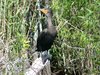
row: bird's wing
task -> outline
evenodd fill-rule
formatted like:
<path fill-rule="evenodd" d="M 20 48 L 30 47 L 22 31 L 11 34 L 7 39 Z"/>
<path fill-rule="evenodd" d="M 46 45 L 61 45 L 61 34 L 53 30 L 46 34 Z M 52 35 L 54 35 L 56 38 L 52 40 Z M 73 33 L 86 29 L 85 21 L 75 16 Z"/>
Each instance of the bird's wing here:
<path fill-rule="evenodd" d="M 43 30 L 39 35 L 37 41 L 37 45 L 40 44 L 42 44 L 44 42 L 45 38 L 45 37 L 47 34 L 47 29 Z"/>
<path fill-rule="evenodd" d="M 39 33 L 38 40 L 36 41 L 43 40 L 45 36 L 47 33 L 46 34 L 47 30 L 46 28 L 45 30 L 43 30 L 40 34 Z"/>

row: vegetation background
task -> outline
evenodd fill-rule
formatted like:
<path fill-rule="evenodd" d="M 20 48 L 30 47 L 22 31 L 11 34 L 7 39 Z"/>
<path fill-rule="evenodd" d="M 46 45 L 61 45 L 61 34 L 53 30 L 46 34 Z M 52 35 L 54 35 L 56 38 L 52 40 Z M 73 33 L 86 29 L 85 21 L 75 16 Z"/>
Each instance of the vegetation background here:
<path fill-rule="evenodd" d="M 53 23 L 57 28 L 58 32 L 58 36 L 54 43 L 54 44 L 51 49 L 50 52 L 52 55 L 51 66 L 52 72 L 53 74 L 66 75 L 64 74 L 73 75 L 99 75 L 100 73 L 100 0 L 52 0 L 51 3 L 50 7 L 52 8 L 53 12 Z M 29 20 L 30 25 L 29 28 L 25 18 L 27 13 L 29 9 L 30 4 L 34 5 L 33 6 L 37 5 L 33 2 L 37 0 L 35 0 L 29 1 L 31 0 L 0 0 L 0 57 L 1 59 L 4 55 L 6 58 L 6 60 L 4 60 L 6 67 L 5 69 L 1 68 L 2 66 L 2 64 L 0 64 L 0 72 L 1 72 L 6 75 L 10 74 L 15 75 L 13 74 L 19 75 L 23 75 L 24 71 L 24 70 L 26 67 L 26 61 L 27 55 L 26 55 L 28 47 L 29 48 L 31 48 L 30 43 L 30 39 L 29 41 L 27 30 L 29 30 L 31 27 L 32 32 L 34 32 L 34 28 L 36 24 L 36 18 L 37 20 L 36 14 L 37 10 L 34 10 L 32 18 L 32 20 Z M 21 60 L 19 60 L 17 59 L 21 58 Z M 0 58 L 0 62 L 2 61 Z"/>

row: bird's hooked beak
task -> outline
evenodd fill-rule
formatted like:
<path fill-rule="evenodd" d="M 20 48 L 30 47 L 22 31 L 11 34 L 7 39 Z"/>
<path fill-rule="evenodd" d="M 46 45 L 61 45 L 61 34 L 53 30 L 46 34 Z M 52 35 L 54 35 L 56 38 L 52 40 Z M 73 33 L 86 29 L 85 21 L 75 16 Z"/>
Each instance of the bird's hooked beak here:
<path fill-rule="evenodd" d="M 37 9 L 39 10 L 45 14 L 49 13 L 48 12 L 48 10 L 43 8 L 44 9 Z"/>

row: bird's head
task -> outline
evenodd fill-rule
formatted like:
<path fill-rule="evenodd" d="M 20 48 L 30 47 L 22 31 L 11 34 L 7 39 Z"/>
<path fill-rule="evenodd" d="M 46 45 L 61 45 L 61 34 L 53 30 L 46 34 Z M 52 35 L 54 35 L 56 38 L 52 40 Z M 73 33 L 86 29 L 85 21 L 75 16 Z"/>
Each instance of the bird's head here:
<path fill-rule="evenodd" d="M 42 9 L 38 9 L 47 16 L 51 15 L 52 17 L 52 13 L 51 9 L 44 8 Z"/>

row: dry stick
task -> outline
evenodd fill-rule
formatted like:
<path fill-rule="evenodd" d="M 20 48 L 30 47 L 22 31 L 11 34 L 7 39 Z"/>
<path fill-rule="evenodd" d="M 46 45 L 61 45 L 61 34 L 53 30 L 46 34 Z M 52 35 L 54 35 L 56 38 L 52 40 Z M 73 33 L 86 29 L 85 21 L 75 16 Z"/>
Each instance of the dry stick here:
<path fill-rule="evenodd" d="M 34 38 L 36 44 L 37 42 L 36 43 L 37 40 L 39 31 L 38 30 L 38 23 L 39 25 L 40 33 L 42 30 L 42 25 L 40 19 L 41 21 L 41 13 L 42 12 L 38 11 L 39 16 L 38 21 L 35 27 L 35 31 Z M 39 10 L 40 8 L 40 0 L 37 0 L 37 4 Z"/>
<path fill-rule="evenodd" d="M 47 65 L 48 65 L 49 60 L 48 62 L 47 60 L 45 64 L 42 63 L 42 58 L 40 58 L 42 57 L 38 58 L 33 62 L 32 66 L 28 69 L 27 70 L 25 73 L 25 75 L 36 75 Z M 49 63 L 49 65 L 50 65 L 50 64 Z"/>
<path fill-rule="evenodd" d="M 39 25 L 40 33 L 42 31 L 42 27 L 41 20 L 41 13 L 42 12 L 38 11 L 39 17 L 39 21 L 38 19 Z M 40 0 L 37 0 L 38 5 L 38 9 L 40 9 Z"/>

